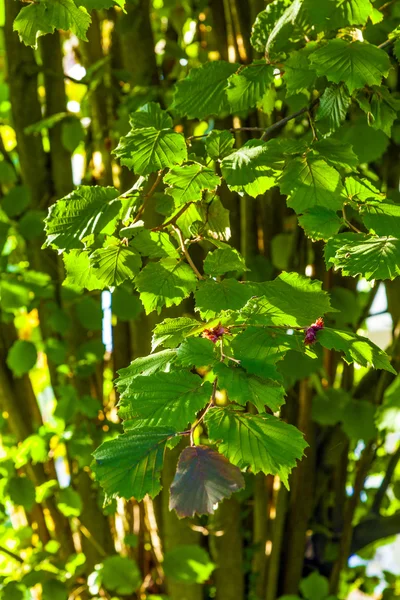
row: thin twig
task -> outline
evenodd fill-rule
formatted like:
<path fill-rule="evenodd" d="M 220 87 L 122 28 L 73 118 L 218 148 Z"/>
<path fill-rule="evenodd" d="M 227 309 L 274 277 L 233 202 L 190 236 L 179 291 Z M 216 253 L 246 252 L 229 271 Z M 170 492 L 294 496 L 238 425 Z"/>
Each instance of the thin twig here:
<path fill-rule="evenodd" d="M 195 430 L 204 419 L 209 410 L 215 405 L 215 400 L 217 388 L 218 380 L 217 376 L 213 382 L 213 388 L 211 397 L 210 401 L 202 415 L 199 418 L 192 427 L 190 431 L 190 445 L 194 447 L 194 432 Z"/>
<path fill-rule="evenodd" d="M 162 179 L 164 171 L 163 170 L 159 170 L 155 181 L 149 191 L 143 197 L 143 202 L 138 211 L 134 220 L 133 219 L 133 223 L 135 223 L 139 220 L 145 209 L 149 201 L 154 194 L 159 184 Z"/>
<path fill-rule="evenodd" d="M 191 267 L 198 279 L 202 280 L 204 278 L 198 270 L 190 256 L 185 244 L 183 237 L 182 231 L 175 225 L 173 225 L 173 230 L 177 233 L 182 251 L 183 252 L 185 256 L 187 261 Z"/>
<path fill-rule="evenodd" d="M 159 231 L 164 229 L 170 225 L 174 225 L 178 219 L 189 207 L 192 203 L 193 202 L 189 202 L 183 206 L 172 218 L 160 225 L 151 229 L 151 231 Z"/>
<path fill-rule="evenodd" d="M 318 137 L 316 131 L 313 119 L 310 111 L 308 109 L 308 116 L 309 122 L 312 132 L 313 137 L 313 141 L 318 141 Z"/>
<path fill-rule="evenodd" d="M 379 49 L 383 49 L 389 46 L 395 42 L 396 40 L 396 38 L 392 38 L 387 40 L 378 46 Z"/>
<path fill-rule="evenodd" d="M 310 112 L 315 105 L 319 103 L 319 98 L 317 98 L 308 106 L 304 107 L 298 111 L 278 121 L 266 129 L 261 137 L 264 142 L 271 133 L 287 124 L 290 121 L 307 112 Z"/>
<path fill-rule="evenodd" d="M 3 553 L 7 555 L 12 558 L 21 563 L 24 563 L 24 560 L 18 555 L 11 551 L 5 547 L 4 546 L 0 546 L 0 553 Z"/>
<path fill-rule="evenodd" d="M 351 229 L 357 233 L 361 234 L 362 232 L 350 222 L 347 218 L 345 210 L 345 205 L 343 205 L 342 209 L 342 213 L 343 219 L 346 225 L 351 228 Z"/>

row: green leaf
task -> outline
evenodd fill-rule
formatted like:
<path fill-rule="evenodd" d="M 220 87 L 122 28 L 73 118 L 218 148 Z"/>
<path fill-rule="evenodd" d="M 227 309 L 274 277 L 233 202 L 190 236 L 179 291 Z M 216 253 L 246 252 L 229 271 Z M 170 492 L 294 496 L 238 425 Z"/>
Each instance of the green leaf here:
<path fill-rule="evenodd" d="M 73 153 L 81 142 L 85 140 L 85 131 L 82 126 L 80 120 L 76 118 L 69 118 L 63 121 L 61 131 L 61 140 L 64 147 L 66 149 L 70 152 Z"/>
<path fill-rule="evenodd" d="M 314 143 L 312 147 L 314 151 L 315 151 L 330 164 L 334 166 L 344 167 L 350 169 L 357 167 L 359 163 L 359 159 L 354 152 L 352 146 L 334 138 L 325 138 Z"/>
<path fill-rule="evenodd" d="M 144 176 L 164 168 L 169 167 L 183 163 L 187 158 L 187 150 L 185 140 L 182 134 L 173 131 L 169 129 L 158 130 L 154 127 L 145 127 L 147 128 L 134 129 L 125 136 L 121 138 L 119 144 L 113 153 L 120 159 L 121 164 L 131 168 L 136 174 Z"/>
<path fill-rule="evenodd" d="M 322 206 L 328 209 L 335 211 L 341 208 L 343 204 L 343 188 L 338 171 L 329 165 L 323 160 L 316 158 L 306 156 L 303 158 L 297 158 L 290 160 L 285 168 L 279 183 L 281 192 L 289 196 L 287 202 L 288 205 L 299 214 L 315 206 Z"/>
<path fill-rule="evenodd" d="M 144 256 L 151 258 L 160 258 L 169 257 L 178 258 L 179 255 L 175 246 L 173 243 L 170 235 L 164 232 L 154 231 L 150 231 L 147 229 L 140 229 L 130 242 L 130 246 Z"/>
<path fill-rule="evenodd" d="M 237 69 L 239 65 L 222 61 L 216 61 L 212 62 L 207 62 L 200 67 L 192 69 L 187 77 L 177 83 L 175 89 L 174 102 L 172 108 L 180 115 L 184 115 L 191 119 L 197 118 L 201 119 L 210 115 L 218 115 L 227 110 L 229 106 L 226 91 L 228 84 L 228 79 Z"/>
<path fill-rule="evenodd" d="M 135 112 L 130 114 L 130 123 L 133 129 L 145 128 L 152 127 L 159 131 L 172 128 L 173 124 L 172 119 L 166 111 L 162 110 L 159 104 L 154 102 L 149 102 L 142 106 Z"/>
<path fill-rule="evenodd" d="M 89 12 L 93 10 L 100 10 L 112 8 L 115 5 L 119 5 L 123 10 L 125 5 L 125 0 L 77 0 L 77 6 L 84 6 Z"/>
<path fill-rule="evenodd" d="M 347 177 L 345 180 L 345 190 L 346 194 L 350 200 L 357 202 L 365 202 L 368 200 L 375 200 L 380 201 L 386 196 L 380 192 L 370 181 L 364 178 L 360 179 L 352 177 Z"/>
<path fill-rule="evenodd" d="M 121 556 L 110 556 L 105 558 L 100 569 L 100 575 L 103 586 L 108 590 L 114 592 L 118 595 L 133 595 L 142 583 L 142 577 L 139 569 L 135 561 L 130 558 Z"/>
<path fill-rule="evenodd" d="M 368 125 L 364 116 L 351 122 L 347 121 L 340 129 L 336 131 L 334 135 L 342 141 L 351 145 L 355 153 L 358 157 L 360 163 L 367 163 L 379 160 L 386 150 L 389 144 L 389 139 L 383 131 L 374 129 Z"/>
<path fill-rule="evenodd" d="M 208 554 L 204 549 L 197 545 L 178 545 L 167 551 L 164 558 L 163 566 L 166 576 L 172 580 L 188 584 L 202 584 L 208 580 L 215 567 L 214 563 L 211 562 Z"/>
<path fill-rule="evenodd" d="M 213 276 L 219 276 L 231 271 L 242 272 L 247 270 L 242 256 L 234 249 L 229 247 L 227 248 L 219 248 L 212 252 L 208 253 L 204 262 L 204 272 Z"/>
<path fill-rule="evenodd" d="M 59 30 L 70 31 L 83 41 L 87 41 L 86 32 L 91 22 L 90 16 L 85 9 L 78 8 L 72 0 L 43 0 L 38 3 L 33 3 L 21 9 L 14 22 L 13 29 L 18 32 L 20 38 L 25 44 L 37 48 L 37 40 L 40 36 L 48 33 L 52 33 L 57 29 Z"/>
<path fill-rule="evenodd" d="M 375 417 L 376 425 L 380 431 L 385 430 L 396 432 L 399 431 L 400 425 L 400 375 L 398 375 L 385 391 L 382 405 L 377 409 Z"/>
<path fill-rule="evenodd" d="M 381 202 L 382 203 L 370 204 L 365 204 L 362 208 L 361 212 L 363 221 L 367 228 L 374 231 L 377 235 L 384 236 L 389 233 L 397 238 L 400 238 L 400 205 Z"/>
<path fill-rule="evenodd" d="M 96 462 L 92 467 L 97 480 L 103 488 L 107 497 L 112 498 L 119 496 L 128 500 L 133 497 L 138 501 L 142 500 L 147 493 L 152 497 L 158 494 L 161 489 L 160 479 L 166 442 L 175 435 L 174 431 L 165 427 L 157 428 L 144 427 L 144 428 L 131 430 L 124 434 L 112 440 L 104 442 L 93 454 Z"/>
<path fill-rule="evenodd" d="M 77 517 L 81 514 L 82 510 L 82 500 L 79 494 L 74 490 L 70 486 L 66 488 L 62 489 L 57 493 L 56 501 L 58 510 L 67 518 L 73 517 Z"/>
<path fill-rule="evenodd" d="M 205 146 L 208 154 L 213 160 L 223 159 L 227 155 L 231 154 L 235 141 L 234 137 L 229 131 L 225 130 L 213 130 L 206 138 L 205 142 Z"/>
<path fill-rule="evenodd" d="M 93 266 L 93 272 L 95 276 L 104 286 L 115 287 L 127 280 L 132 280 L 139 272 L 142 262 L 140 256 L 130 248 L 120 243 L 119 243 L 95 250 L 90 257 L 90 261 Z"/>
<path fill-rule="evenodd" d="M 66 277 L 63 283 L 64 286 L 77 286 L 80 288 L 85 288 L 90 291 L 103 289 L 104 285 L 97 278 L 94 273 L 94 269 L 89 259 L 89 252 L 82 250 L 71 250 L 71 251 L 63 253 L 63 259 L 66 272 Z"/>
<path fill-rule="evenodd" d="M 114 290 L 112 294 L 112 314 L 117 317 L 118 321 L 128 321 L 136 319 L 143 311 L 143 307 L 139 299 L 138 295 L 134 294 L 129 286 L 123 286 Z"/>
<path fill-rule="evenodd" d="M 355 233 L 351 234 L 346 234 L 346 238 L 343 245 L 339 246 L 333 258 L 330 258 L 327 262 L 328 268 L 332 262 L 334 267 L 342 269 L 343 275 L 354 276 L 361 275 L 368 280 L 377 279 L 393 279 L 400 275 L 400 239 L 393 237 L 378 237 Z M 327 252 L 329 252 L 330 245 L 339 244 L 341 236 L 339 235 L 330 240 L 327 245 Z"/>
<path fill-rule="evenodd" d="M 185 339 L 178 349 L 177 352 L 177 358 L 179 363 L 184 367 L 202 367 L 212 365 L 216 362 L 216 358 L 214 350 L 214 344 L 208 339 L 192 337 Z"/>
<path fill-rule="evenodd" d="M 227 457 L 230 462 L 242 469 L 249 468 L 255 474 L 261 471 L 265 474 L 278 475 L 288 489 L 288 477 L 292 469 L 302 457 L 307 444 L 304 440 L 302 433 L 294 427 L 271 415 L 252 415 L 235 411 L 228 408 L 213 408 L 206 414 L 206 421 L 210 440 L 218 445 L 219 451 Z"/>
<path fill-rule="evenodd" d="M 175 207 L 179 207 L 185 203 L 198 201 L 202 199 L 202 192 L 205 190 L 214 190 L 220 183 L 220 178 L 212 170 L 198 163 L 193 164 L 180 166 L 179 168 L 172 169 L 164 178 L 164 182 L 171 187 L 166 188 L 165 192 L 174 198 Z"/>
<path fill-rule="evenodd" d="M 288 97 L 302 92 L 313 86 L 316 78 L 316 71 L 311 65 L 309 59 L 310 52 L 314 50 L 314 45 L 309 43 L 306 47 L 299 51 L 293 52 L 285 63 L 283 79 L 286 85 L 287 95 Z"/>
<path fill-rule="evenodd" d="M 366 85 L 380 85 L 383 77 L 387 77 L 390 67 L 390 61 L 385 51 L 378 48 L 365 42 L 356 41 L 349 43 L 342 39 L 337 38 L 329 41 L 311 55 L 310 59 L 318 74 L 326 76 L 328 80 L 336 83 L 345 82 L 351 94 L 356 89 L 364 87 Z"/>
<path fill-rule="evenodd" d="M 351 98 L 345 86 L 343 85 L 335 85 L 335 84 L 326 88 L 320 100 L 316 115 L 316 120 L 318 123 L 319 127 L 326 127 L 327 131 L 334 131 L 340 127 L 341 123 L 345 120 L 347 112 L 351 103 Z"/>
<path fill-rule="evenodd" d="M 135 279 L 137 288 L 140 293 L 140 297 L 147 314 L 155 310 L 159 313 L 164 306 L 169 307 L 175 305 L 179 305 L 183 299 L 196 289 L 197 280 L 191 268 L 186 264 L 173 258 L 165 258 L 156 263 L 149 263 L 140 273 Z"/>
<path fill-rule="evenodd" d="M 131 362 L 129 366 L 118 370 L 119 378 L 114 382 L 120 394 L 126 393 L 128 394 L 134 384 L 134 380 L 140 375 L 147 376 L 151 375 L 157 372 L 166 370 L 169 366 L 176 358 L 176 350 L 166 350 L 143 357 L 139 357 Z"/>
<path fill-rule="evenodd" d="M 374 128 L 383 130 L 386 135 L 390 137 L 392 126 L 400 109 L 400 101 L 392 96 L 388 88 L 381 86 L 372 86 L 367 92 L 357 94 L 357 100 L 361 108 L 366 112 L 368 120 L 368 124 Z"/>
<path fill-rule="evenodd" d="M 211 396 L 211 386 L 210 382 L 205 382 L 197 375 L 182 370 L 167 373 L 161 372 L 136 377 L 121 396 L 119 415 L 122 419 L 131 421 L 137 419 L 143 420 L 146 426 L 153 427 L 163 426 L 173 428 L 178 431 L 183 431 L 189 423 L 193 422 L 198 412 L 207 404 Z"/>
<path fill-rule="evenodd" d="M 282 325 L 290 327 L 301 327 L 309 325 L 318 318 L 333 310 L 327 292 L 322 290 L 322 282 L 305 277 L 296 273 L 290 273 L 284 272 L 273 281 L 260 284 L 261 297 L 251 299 L 242 311 L 247 323 Z"/>
<path fill-rule="evenodd" d="M 168 318 L 156 325 L 153 331 L 152 344 L 152 352 L 159 346 L 162 345 L 167 348 L 174 348 L 193 330 L 197 328 L 200 324 L 197 320 L 187 317 L 179 317 L 174 319 Z"/>
<path fill-rule="evenodd" d="M 329 594 L 329 583 L 327 578 L 320 575 L 318 572 L 314 571 L 306 578 L 301 580 L 299 587 L 303 597 L 307 600 L 325 600 Z"/>
<path fill-rule="evenodd" d="M 322 206 L 314 206 L 308 210 L 301 216 L 299 218 L 299 223 L 304 230 L 307 236 L 314 240 L 327 240 L 331 237 L 337 234 L 342 224 L 342 220 L 337 215 L 335 211 L 326 208 Z"/>
<path fill-rule="evenodd" d="M 59 249 L 82 249 L 83 240 L 91 234 L 113 234 L 121 205 L 120 201 L 115 200 L 120 193 L 114 188 L 97 186 L 78 186 L 74 191 L 51 206 L 48 215 L 45 220 L 47 237 L 47 244 Z"/>
<path fill-rule="evenodd" d="M 264 158 L 267 151 L 267 144 L 259 140 L 249 140 L 239 149 L 235 151 L 223 159 L 221 163 L 221 170 L 224 178 L 229 186 L 244 186 L 254 181 L 259 176 L 265 174 L 266 170 L 272 174 L 271 169 L 266 167 Z"/>
<path fill-rule="evenodd" d="M 24 340 L 16 340 L 13 344 L 8 352 L 6 363 L 16 377 L 20 377 L 30 371 L 35 365 L 37 361 L 37 351 L 35 346 L 32 342 Z"/>
<path fill-rule="evenodd" d="M 276 363 L 283 358 L 288 350 L 293 349 L 304 351 L 304 347 L 302 342 L 297 335 L 289 335 L 280 331 L 272 331 L 257 327 L 249 327 L 245 328 L 245 331 L 237 335 L 232 344 L 235 358 L 240 360 L 240 364 L 250 373 L 263 378 L 270 378 L 274 380 L 280 380 L 281 378 L 276 369 Z"/>
<path fill-rule="evenodd" d="M 229 497 L 235 492 L 245 487 L 244 479 L 239 469 L 233 465 L 222 455 L 207 446 L 200 445 L 185 448 L 180 456 L 175 476 L 170 489 L 169 510 L 175 509 L 179 517 L 192 517 L 196 514 L 214 514 L 215 506 L 222 500 Z"/>
<path fill-rule="evenodd" d="M 300 11 L 302 4 L 302 0 L 294 0 L 288 7 L 279 19 L 278 19 L 269 35 L 265 48 L 265 56 L 268 57 L 271 47 L 275 41 L 276 37 L 281 34 L 286 25 L 292 24 L 293 25 Z"/>
<path fill-rule="evenodd" d="M 368 339 L 348 331 L 335 330 L 330 328 L 324 328 L 318 332 L 318 341 L 326 348 L 344 352 L 344 359 L 349 363 L 354 361 L 363 366 L 371 365 L 377 369 L 382 369 L 390 372 L 396 374 L 396 372 L 390 363 L 388 355 L 374 344 Z"/>
<path fill-rule="evenodd" d="M 198 288 L 195 294 L 196 308 L 204 318 L 210 318 L 224 310 L 237 310 L 243 307 L 253 294 L 253 289 L 234 279 L 225 279 L 220 282 L 209 280 L 199 282 Z"/>
<path fill-rule="evenodd" d="M 5 212 L 10 219 L 22 213 L 29 205 L 31 201 L 31 196 L 30 191 L 28 187 L 23 185 L 17 185 L 12 188 L 1 200 L 1 207 Z"/>
<path fill-rule="evenodd" d="M 285 391 L 283 387 L 274 381 L 247 374 L 241 367 L 229 367 L 222 363 L 218 363 L 213 369 L 218 378 L 218 385 L 220 389 L 225 389 L 228 395 L 229 400 L 236 402 L 244 407 L 249 401 L 256 407 L 259 412 L 265 412 L 265 405 L 275 413 L 284 402 Z"/>
<path fill-rule="evenodd" d="M 19 475 L 19 477 L 12 477 L 7 483 L 6 488 L 6 492 L 10 498 L 10 499 L 13 504 L 23 506 L 26 510 L 30 511 L 35 503 L 35 487 L 28 477 Z"/>
<path fill-rule="evenodd" d="M 256 61 L 245 67 L 229 77 L 229 85 L 226 91 L 228 99 L 232 112 L 242 112 L 255 107 L 257 103 L 264 95 L 274 80 L 274 68 L 270 65 L 266 64 L 265 60 L 260 61 Z"/>
<path fill-rule="evenodd" d="M 103 313 L 99 298 L 95 299 L 87 295 L 81 298 L 75 309 L 77 317 L 82 326 L 92 331 L 101 331 L 102 327 L 102 321 Z"/>

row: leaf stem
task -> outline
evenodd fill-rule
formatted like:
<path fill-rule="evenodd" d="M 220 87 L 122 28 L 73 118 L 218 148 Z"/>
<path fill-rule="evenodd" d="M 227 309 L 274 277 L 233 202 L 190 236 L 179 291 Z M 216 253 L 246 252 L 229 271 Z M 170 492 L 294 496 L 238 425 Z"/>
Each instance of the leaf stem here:
<path fill-rule="evenodd" d="M 202 415 L 199 418 L 194 424 L 190 430 L 190 445 L 193 446 L 195 445 L 194 440 L 194 432 L 195 430 L 198 426 L 204 419 L 209 410 L 215 405 L 215 401 L 216 393 L 217 389 L 218 379 L 216 376 L 213 382 L 213 388 L 211 397 L 210 401 Z"/>
<path fill-rule="evenodd" d="M 190 256 L 185 244 L 183 237 L 182 231 L 175 225 L 173 225 L 173 230 L 177 233 L 182 251 L 186 257 L 187 261 L 197 277 L 200 280 L 204 279 L 204 278 L 198 270 Z"/>
<path fill-rule="evenodd" d="M 155 181 L 148 192 L 143 196 L 143 202 L 138 211 L 135 218 L 134 217 L 133 223 L 135 223 L 139 220 L 143 213 L 149 201 L 154 194 L 158 186 L 161 181 L 163 176 L 164 170 L 159 170 Z"/>
<path fill-rule="evenodd" d="M 342 209 L 342 213 L 343 219 L 346 225 L 350 228 L 357 233 L 361 234 L 362 232 L 350 222 L 347 218 L 345 210 L 345 205 L 343 205 Z"/>
<path fill-rule="evenodd" d="M 183 206 L 172 218 L 158 226 L 151 229 L 151 231 L 159 231 L 165 229 L 166 227 L 170 225 L 174 225 L 178 219 L 189 207 L 192 203 L 193 202 L 189 202 Z"/>

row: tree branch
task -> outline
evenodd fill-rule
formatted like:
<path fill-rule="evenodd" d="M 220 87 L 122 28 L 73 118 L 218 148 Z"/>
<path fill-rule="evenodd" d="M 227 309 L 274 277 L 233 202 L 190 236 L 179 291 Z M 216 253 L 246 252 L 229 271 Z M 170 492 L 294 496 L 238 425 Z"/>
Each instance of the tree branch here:
<path fill-rule="evenodd" d="M 398 463 L 400 459 L 400 443 L 397 450 L 391 455 L 385 476 L 384 477 L 380 486 L 375 495 L 371 509 L 371 513 L 375 515 L 379 515 L 380 509 L 387 490 L 389 486 L 395 470 Z"/>
<path fill-rule="evenodd" d="M 395 535 L 400 533 L 400 510 L 392 515 L 385 517 L 370 517 L 364 520 L 355 527 L 353 533 L 351 547 L 349 555 L 356 553 L 366 546 L 378 540 Z"/>

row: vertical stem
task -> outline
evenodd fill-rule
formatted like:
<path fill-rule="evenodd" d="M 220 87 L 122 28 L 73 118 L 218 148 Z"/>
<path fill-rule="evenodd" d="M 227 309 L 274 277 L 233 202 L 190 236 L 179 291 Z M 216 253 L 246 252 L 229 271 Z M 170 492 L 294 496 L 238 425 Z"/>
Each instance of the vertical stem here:
<path fill-rule="evenodd" d="M 288 537 L 286 548 L 285 562 L 286 566 L 283 584 L 283 594 L 296 594 L 302 574 L 308 524 L 313 509 L 315 458 L 315 446 L 313 438 L 313 427 L 311 419 L 312 391 L 309 381 L 305 379 L 300 382 L 299 401 L 299 412 L 297 426 L 304 434 L 306 440 L 310 446 L 306 451 L 306 455 L 294 470 L 291 485 L 291 494 L 287 528 Z"/>
<path fill-rule="evenodd" d="M 224 502 L 220 505 L 211 521 L 214 535 L 210 537 L 210 546 L 213 558 L 216 563 L 217 567 L 214 573 L 214 577 L 216 584 L 216 600 L 236 600 L 244 598 L 243 550 L 242 543 L 241 520 L 241 509 L 240 504 L 236 498 L 232 497 Z"/>
<path fill-rule="evenodd" d="M 190 523 L 189 519 L 180 520 L 174 511 L 169 511 L 169 489 L 175 474 L 178 457 L 183 448 L 182 444 L 172 450 L 167 450 L 165 457 L 162 479 L 163 488 L 162 503 L 163 539 L 165 552 L 177 546 L 191 544 L 198 544 L 200 540 L 200 534 L 192 530 L 189 525 Z M 202 600 L 203 596 L 201 585 L 196 584 L 187 584 L 176 581 L 167 577 L 166 583 L 168 595 L 171 600 Z"/>

